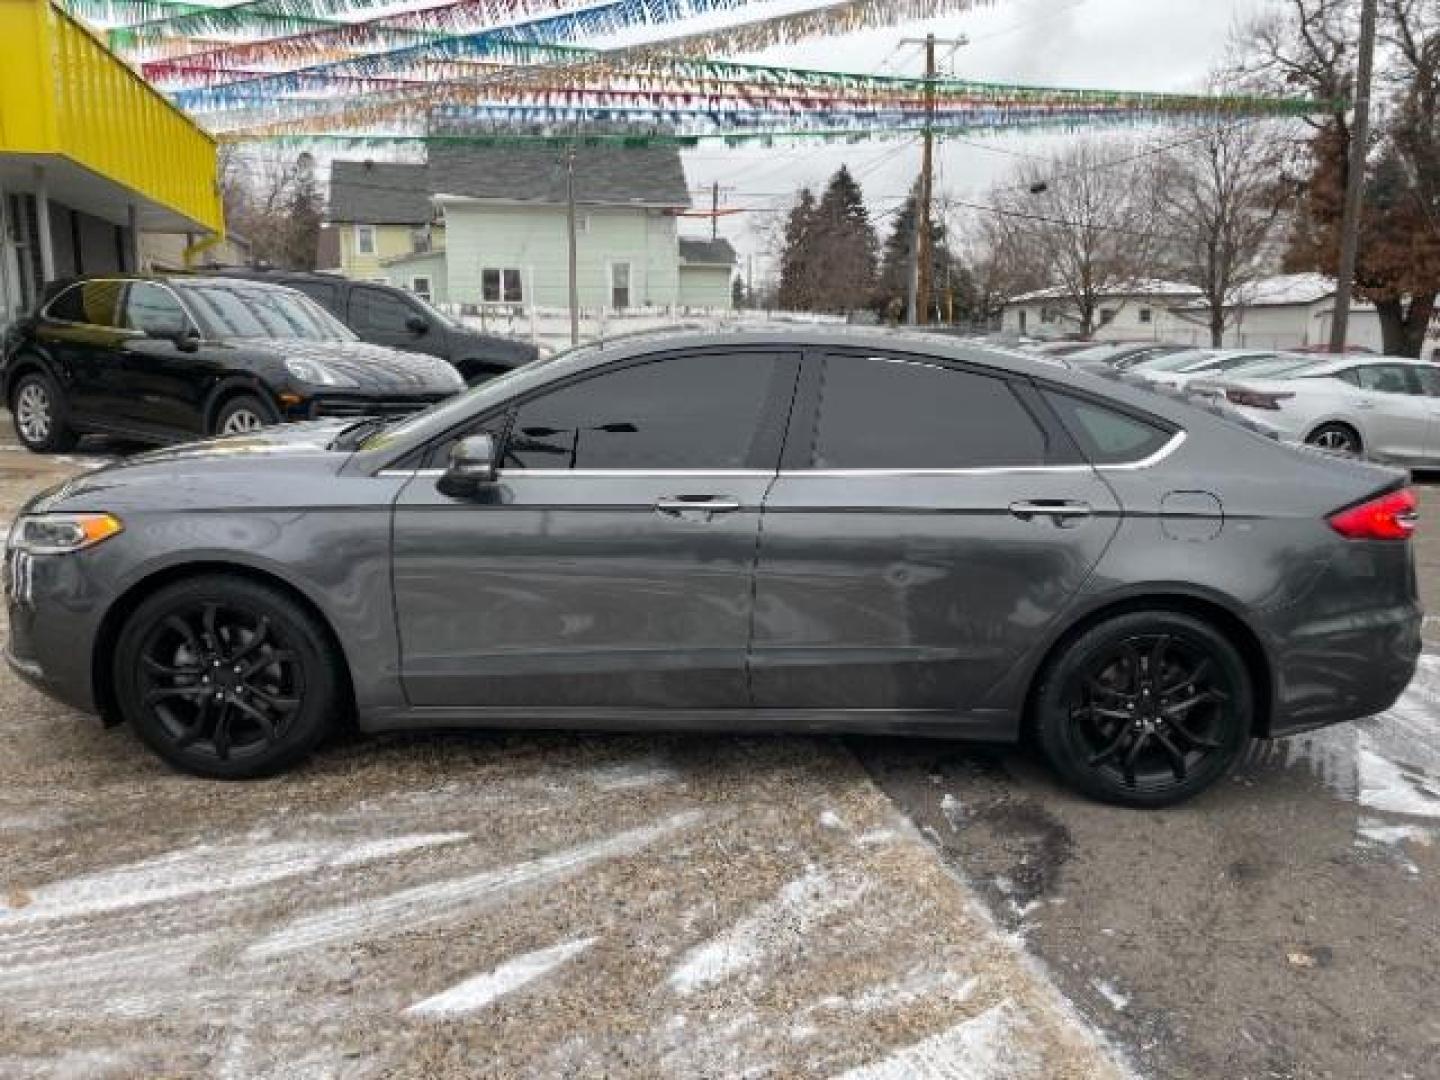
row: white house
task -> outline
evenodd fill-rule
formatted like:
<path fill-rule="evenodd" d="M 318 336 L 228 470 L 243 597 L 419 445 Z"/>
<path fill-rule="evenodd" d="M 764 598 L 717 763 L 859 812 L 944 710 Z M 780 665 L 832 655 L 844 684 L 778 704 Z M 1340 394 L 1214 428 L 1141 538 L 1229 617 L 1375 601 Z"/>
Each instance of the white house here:
<path fill-rule="evenodd" d="M 439 302 L 495 312 L 569 307 L 568 170 L 563 150 L 506 146 L 434 148 L 425 164 L 376 166 L 338 161 L 332 170 L 330 219 L 355 234 L 355 257 L 344 265 L 352 277 L 378 277 Z M 669 148 L 581 147 L 575 157 L 577 283 L 581 308 L 599 313 L 641 309 L 729 308 L 736 256 L 728 242 L 693 241 L 679 237 L 678 218 L 690 205 L 688 186 L 678 152 Z"/>
<path fill-rule="evenodd" d="M 1226 310 L 1225 347 L 1292 349 L 1328 344 L 1336 291 L 1334 280 L 1315 273 L 1266 277 L 1238 289 Z M 1198 290 L 1183 283 L 1148 281 L 1114 288 L 1102 295 L 1097 311 L 1095 341 L 1155 341 L 1210 346 L 1209 313 Z M 1072 336 L 1079 331 L 1077 310 L 1062 290 L 1052 289 L 1018 296 L 1004 308 L 1003 329 L 1009 333 L 1040 338 Z M 1382 351 L 1382 335 L 1374 305 L 1358 302 L 1352 306 L 1350 343 L 1378 352 Z"/>

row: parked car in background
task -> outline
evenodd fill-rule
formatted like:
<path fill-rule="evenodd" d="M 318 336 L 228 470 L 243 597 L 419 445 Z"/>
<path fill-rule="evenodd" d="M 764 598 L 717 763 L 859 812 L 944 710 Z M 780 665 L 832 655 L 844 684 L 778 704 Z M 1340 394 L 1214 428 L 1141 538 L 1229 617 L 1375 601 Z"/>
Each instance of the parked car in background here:
<path fill-rule="evenodd" d="M 1236 371 L 1253 364 L 1271 361 L 1282 355 L 1273 350 L 1244 350 L 1198 349 L 1173 353 L 1147 360 L 1126 369 L 1126 374 L 1144 382 L 1173 389 L 1183 389 L 1194 380 L 1224 372 Z"/>
<path fill-rule="evenodd" d="M 1099 346 L 1069 355 L 1066 360 L 1073 365 L 1092 370 L 1107 368 L 1122 370 L 1174 353 L 1187 351 L 1190 347 L 1148 342 Z"/>
<path fill-rule="evenodd" d="M 539 349 L 532 343 L 478 331 L 445 314 L 415 293 L 384 283 L 354 281 L 338 275 L 236 268 L 218 271 L 225 276 L 281 284 L 300 291 L 324 307 L 363 341 L 408 351 L 432 355 L 450 363 L 471 386 L 539 359 Z"/>
<path fill-rule="evenodd" d="M 279 422 L 337 416 L 397 415 L 418 411 L 465 388 L 456 370 L 438 359 L 361 342 L 313 300 L 282 286 L 223 278 L 177 275 L 89 277 L 53 287 L 37 311 L 13 324 L 5 336 L 0 378 L 20 442 L 36 452 L 65 451 L 85 433 L 104 433 L 144 442 L 165 443 L 251 431 Z"/>
<path fill-rule="evenodd" d="M 1094 347 L 1094 343 L 1087 341 L 1052 341 L 1023 347 L 1025 351 L 1037 356 L 1043 356 L 1057 358 L 1064 358 L 1068 356 Z"/>
<path fill-rule="evenodd" d="M 311 424 L 141 456 L 42 493 L 22 508 L 7 541 L 8 660 L 21 675 L 72 706 L 125 721 L 172 766 L 213 777 L 255 776 L 296 765 L 346 716 L 368 731 L 456 726 L 866 732 L 1007 741 L 1029 732 L 1064 778 L 1092 796 L 1130 806 L 1166 806 L 1223 778 L 1250 742 L 1383 712 L 1413 677 L 1422 625 L 1410 544 L 1416 502 L 1400 472 L 1263 440 L 1180 401 L 1053 363 L 922 334 L 813 329 L 652 337 L 585 349 L 518 371 L 399 423 Z"/>
<path fill-rule="evenodd" d="M 1223 380 L 1209 380 L 1191 385 L 1194 394 L 1220 398 L 1252 421 L 1274 431 L 1280 438 L 1309 444 L 1343 454 L 1368 457 L 1420 467 L 1440 465 L 1440 366 L 1411 359 L 1361 356 L 1313 357 L 1299 368 L 1240 371 Z"/>

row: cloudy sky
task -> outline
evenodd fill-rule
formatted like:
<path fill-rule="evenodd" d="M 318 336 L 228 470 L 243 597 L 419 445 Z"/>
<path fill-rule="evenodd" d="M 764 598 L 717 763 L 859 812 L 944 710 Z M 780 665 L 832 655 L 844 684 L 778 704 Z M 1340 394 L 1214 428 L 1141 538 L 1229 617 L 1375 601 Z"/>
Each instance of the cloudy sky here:
<path fill-rule="evenodd" d="M 932 31 L 943 38 L 967 37 L 970 43 L 950 57 L 945 70 L 956 77 L 1061 86 L 1160 91 L 1197 89 L 1225 55 L 1231 32 L 1263 10 L 1267 0 L 998 0 L 972 12 L 927 23 L 773 50 L 754 58 L 779 64 L 891 74 L 921 74 L 920 47 L 901 47 L 901 39 Z M 843 163 L 856 173 L 877 217 L 894 208 L 909 189 L 919 168 L 920 151 L 914 143 L 878 142 L 847 146 L 800 146 L 731 150 L 708 146 L 685 154 L 687 172 L 696 190 L 718 181 L 725 189 L 724 204 L 754 211 L 724 220 L 722 230 L 743 253 L 757 256 L 757 276 L 764 272 L 763 223 L 777 207 L 788 206 L 800 185 L 820 186 Z M 1065 137 L 988 136 L 962 144 L 945 142 L 939 155 L 939 194 L 979 202 L 987 189 L 1016 165 L 1019 155 L 1051 152 Z M 1166 140 L 1164 131 L 1146 128 L 1120 137 L 1145 140 Z M 689 221 L 684 229 L 697 234 L 708 229 L 708 222 Z M 801 1 L 776 0 L 787 7 L 812 5 Z"/>

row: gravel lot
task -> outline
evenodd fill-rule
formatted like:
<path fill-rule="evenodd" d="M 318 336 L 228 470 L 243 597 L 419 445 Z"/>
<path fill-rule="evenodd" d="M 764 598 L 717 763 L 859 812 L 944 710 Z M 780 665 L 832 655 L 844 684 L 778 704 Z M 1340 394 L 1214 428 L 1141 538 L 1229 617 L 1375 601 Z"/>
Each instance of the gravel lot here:
<path fill-rule="evenodd" d="M 1071 797 L 1024 753 L 905 741 L 470 735 L 340 740 L 300 774 L 262 783 L 220 786 L 167 773 L 123 731 L 109 731 L 0 676 L 0 1076 L 845 1076 L 858 1079 L 1440 1076 L 1440 1019 L 1434 1011 L 1440 956 L 1440 623 L 1415 686 L 1386 717 L 1255 750 L 1231 782 L 1184 808 L 1153 815 L 1111 810 Z M 31 492 L 86 465 L 87 458 L 43 459 L 0 445 L 0 520 Z M 1440 604 L 1440 489 L 1426 490 L 1419 556 L 1428 601 Z"/>

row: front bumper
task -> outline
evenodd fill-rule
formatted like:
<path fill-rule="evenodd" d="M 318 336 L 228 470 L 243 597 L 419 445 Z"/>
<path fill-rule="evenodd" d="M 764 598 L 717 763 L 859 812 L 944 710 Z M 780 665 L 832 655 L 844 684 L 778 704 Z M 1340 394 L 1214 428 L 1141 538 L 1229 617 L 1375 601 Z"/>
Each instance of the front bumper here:
<path fill-rule="evenodd" d="M 73 556 L 32 556 L 9 551 L 5 559 L 4 582 L 9 632 L 4 661 L 18 676 L 47 695 L 83 712 L 97 712 L 91 663 L 102 611 L 97 583 L 89 579 L 81 560 Z"/>
<path fill-rule="evenodd" d="M 287 418 L 293 420 L 318 420 L 332 418 L 356 418 L 373 417 L 396 418 L 419 412 L 452 396 L 447 393 L 429 393 L 421 395 L 364 395 L 349 393 L 326 393 L 317 395 L 294 407 Z"/>

